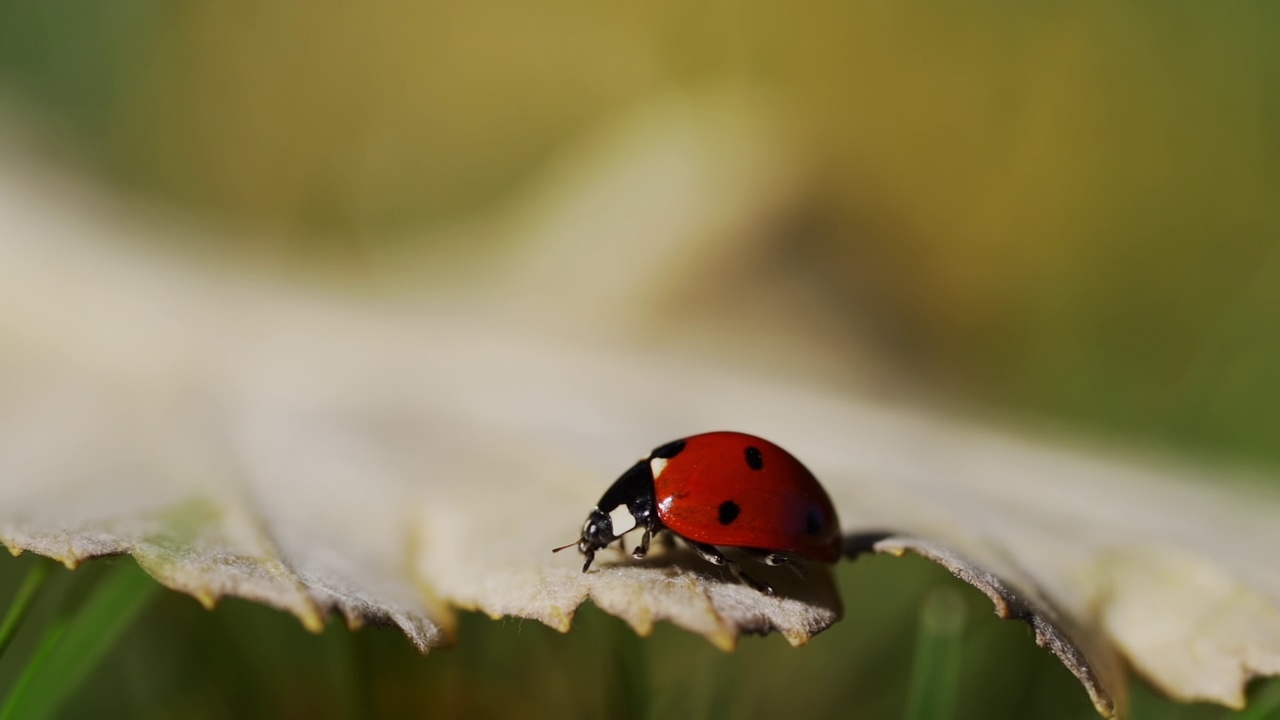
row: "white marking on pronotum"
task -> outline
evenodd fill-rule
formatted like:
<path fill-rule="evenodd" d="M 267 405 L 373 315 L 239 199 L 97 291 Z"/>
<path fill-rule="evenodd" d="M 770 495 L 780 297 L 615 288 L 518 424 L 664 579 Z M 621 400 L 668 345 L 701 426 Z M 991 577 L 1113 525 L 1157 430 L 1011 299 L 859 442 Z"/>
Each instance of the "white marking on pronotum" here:
<path fill-rule="evenodd" d="M 663 458 L 654 458 L 650 460 L 651 473 L 655 480 L 658 478 L 668 464 L 668 460 Z"/>
<path fill-rule="evenodd" d="M 626 504 L 620 504 L 612 510 L 609 514 L 614 536 L 617 537 L 635 528 L 638 524 L 635 518 L 631 513 Z"/>

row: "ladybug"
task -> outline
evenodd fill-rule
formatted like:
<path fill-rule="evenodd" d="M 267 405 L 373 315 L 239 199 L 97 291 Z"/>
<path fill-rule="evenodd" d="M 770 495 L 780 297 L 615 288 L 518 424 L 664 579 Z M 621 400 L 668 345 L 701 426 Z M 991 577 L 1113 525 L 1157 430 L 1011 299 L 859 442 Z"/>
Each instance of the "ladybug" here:
<path fill-rule="evenodd" d="M 661 445 L 619 477 L 588 515 L 579 541 L 554 549 L 553 553 L 575 546 L 587 557 L 582 572 L 589 570 L 596 552 L 621 539 L 625 534 L 642 527 L 643 535 L 632 556 L 645 558 L 652 536 L 665 531 L 682 539 L 704 560 L 727 568 L 737 579 L 758 590 L 772 594 L 771 587 L 748 576 L 717 547 L 741 548 L 751 558 L 772 566 L 786 565 L 804 577 L 804 560 L 834 563 L 841 555 L 840 526 L 832 502 L 813 474 L 790 453 L 769 441 L 745 433 L 721 431 L 695 435 Z"/>

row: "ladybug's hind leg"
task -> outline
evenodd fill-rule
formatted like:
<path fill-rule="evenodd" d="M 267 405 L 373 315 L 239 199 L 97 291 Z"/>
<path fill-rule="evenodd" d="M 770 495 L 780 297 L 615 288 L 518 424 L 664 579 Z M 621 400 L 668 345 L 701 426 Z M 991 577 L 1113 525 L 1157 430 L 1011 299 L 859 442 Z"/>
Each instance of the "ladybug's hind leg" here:
<path fill-rule="evenodd" d="M 794 572 L 802 579 L 807 578 L 808 568 L 802 561 L 793 556 L 777 552 L 753 548 L 745 550 L 754 560 L 770 566 L 786 566 Z"/>
<path fill-rule="evenodd" d="M 760 592 L 771 595 L 775 592 L 772 587 L 766 583 L 755 579 L 744 573 L 738 565 L 723 555 L 715 546 L 689 541 L 689 544 L 700 557 L 715 565 L 726 567 L 735 578 L 752 588 Z"/>

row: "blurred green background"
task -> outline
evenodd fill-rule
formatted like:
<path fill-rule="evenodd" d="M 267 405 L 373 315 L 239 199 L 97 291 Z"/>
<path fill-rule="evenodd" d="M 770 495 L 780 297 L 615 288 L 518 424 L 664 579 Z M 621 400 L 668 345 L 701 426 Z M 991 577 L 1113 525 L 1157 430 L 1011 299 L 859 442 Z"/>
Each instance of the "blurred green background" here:
<path fill-rule="evenodd" d="M 0 102 L 22 125 L 20 141 L 134 199 L 167 205 L 223 229 L 229 256 L 376 276 L 383 245 L 413 242 L 414 231 L 481 215 L 522 186 L 552 157 L 610 119 L 660 97 L 747 87 L 775 108 L 807 180 L 794 214 L 807 232 L 773 240 L 781 249 L 827 271 L 812 280 L 834 314 L 873 318 L 883 349 L 924 387 L 1003 411 L 1053 419 L 1108 438 L 1273 467 L 1280 461 L 1280 257 L 1280 7 L 1273 3 L 1095 2 L 1056 7 L 1012 2 L 653 3 L 603 7 L 582 3 L 213 3 L 130 0 L 93 5 L 4 0 L 0 2 Z M 1019 625 L 998 623 L 975 594 L 919 561 L 871 559 L 841 569 L 849 618 L 801 651 L 771 637 L 728 656 L 667 627 L 641 642 L 617 622 L 588 609 L 579 629 L 563 638 L 532 622 L 464 620 L 460 648 L 419 659 L 394 632 L 330 630 L 314 638 L 277 612 L 233 602 L 211 614 L 176 594 L 161 595 L 64 709 L 68 716 L 184 717 L 539 716 L 750 716 L 796 709 L 807 714 L 895 718 L 910 710 L 912 678 L 920 678 L 919 619 L 933 598 L 959 593 L 967 626 L 941 653 L 957 652 L 964 670 L 949 714 L 914 717 L 1088 717 L 1085 695 Z M 1173 706 L 1137 688 L 1137 717 L 1222 717 L 1217 708 Z M 0 599 L 9 598 L 29 559 L 0 563 Z M 15 649 L 0 666 L 0 688 L 13 681 Z"/>

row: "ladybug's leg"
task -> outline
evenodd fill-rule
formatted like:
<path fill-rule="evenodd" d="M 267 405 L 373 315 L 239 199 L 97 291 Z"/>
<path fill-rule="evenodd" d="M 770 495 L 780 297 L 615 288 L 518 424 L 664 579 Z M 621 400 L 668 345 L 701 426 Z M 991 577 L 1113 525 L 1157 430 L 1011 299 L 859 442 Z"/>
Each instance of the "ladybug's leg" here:
<path fill-rule="evenodd" d="M 649 528 L 645 528 L 639 545 L 632 550 L 633 557 L 639 559 L 644 558 L 647 554 L 649 547 L 651 535 L 651 532 Z"/>
<path fill-rule="evenodd" d="M 727 558 L 714 546 L 696 542 L 688 541 L 696 553 L 705 560 L 715 565 L 726 567 L 735 578 L 752 588 L 760 592 L 772 595 L 774 592 L 772 587 L 766 583 L 757 580 L 745 574 L 737 564 Z"/>
<path fill-rule="evenodd" d="M 746 552 L 755 560 L 770 566 L 786 566 L 798 575 L 802 579 L 807 578 L 807 567 L 798 559 L 789 555 L 758 549 L 747 549 Z"/>
<path fill-rule="evenodd" d="M 650 518 L 646 525 L 639 545 L 633 549 L 633 557 L 640 559 L 645 557 L 649 549 L 651 537 L 665 529 L 656 519 Z"/>

